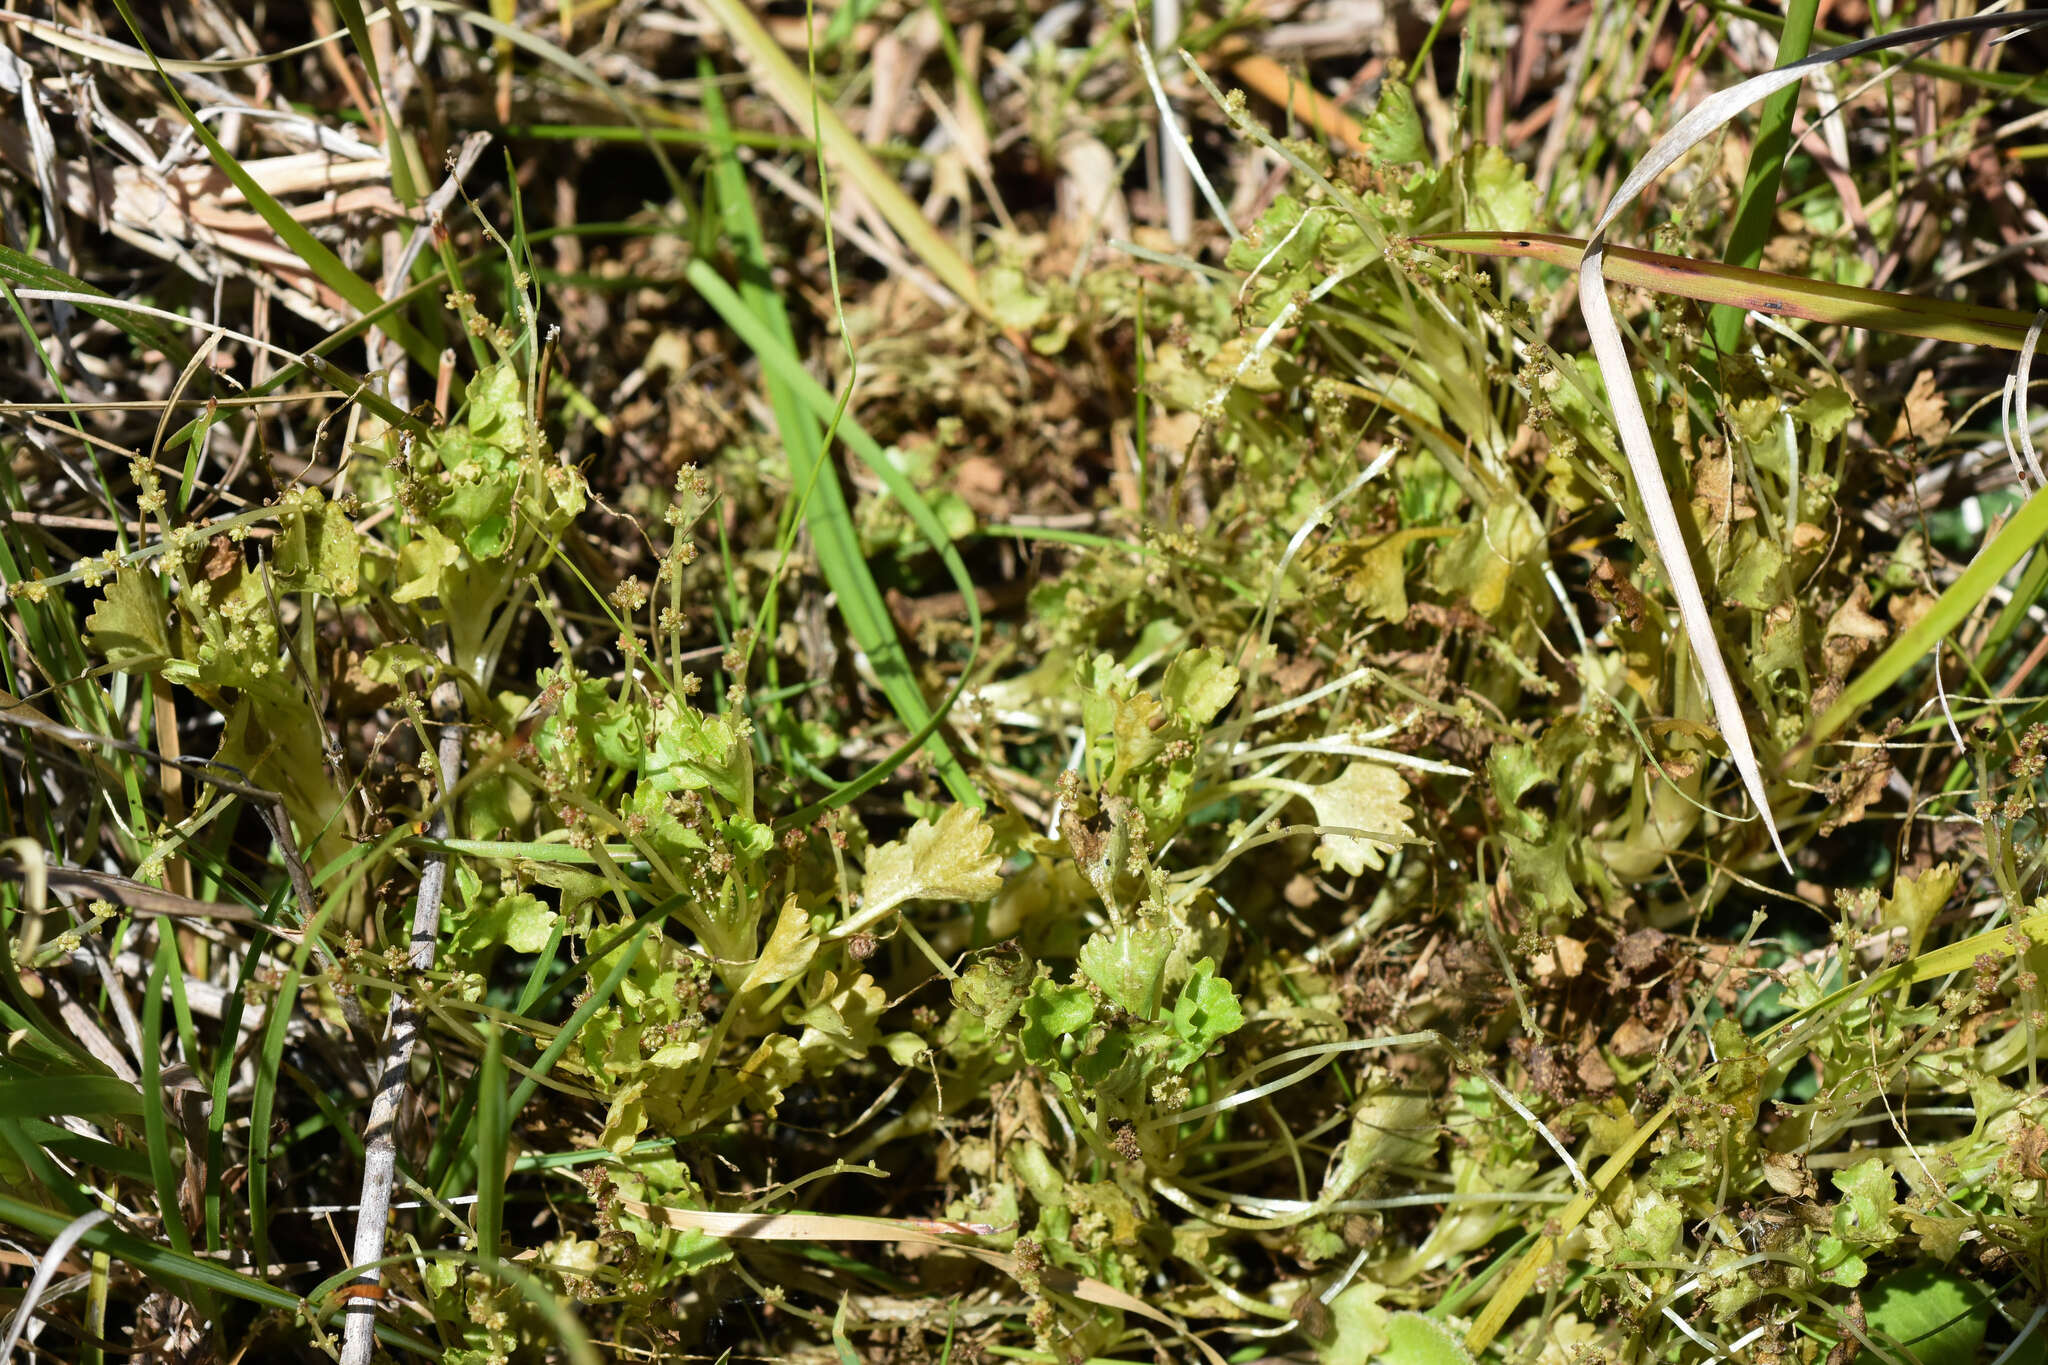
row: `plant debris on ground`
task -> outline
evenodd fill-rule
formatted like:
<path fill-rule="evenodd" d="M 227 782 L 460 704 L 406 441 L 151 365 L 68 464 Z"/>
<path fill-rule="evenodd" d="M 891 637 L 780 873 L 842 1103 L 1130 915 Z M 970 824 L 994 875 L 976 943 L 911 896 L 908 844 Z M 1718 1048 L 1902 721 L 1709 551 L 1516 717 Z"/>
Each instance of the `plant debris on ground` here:
<path fill-rule="evenodd" d="M 2048 519 L 2030 376 L 2048 290 L 2039 170 L 2048 35 L 1949 30 L 1836 61 L 1698 139 L 1638 198 L 1615 196 L 1688 109 L 1773 66 L 1959 7 L 1707 0 L 1254 0 L 1250 3 L 646 0 L 52 4 L 0 13 L 0 504 L 0 1360 L 1181 1361 L 2035 1365 L 2048 1360 L 2048 844 Z M 1577 268 L 1612 201 L 1604 277 L 1632 374 L 1603 373 Z M 1626 379 L 1645 414 L 1639 449 L 1609 387 Z"/>

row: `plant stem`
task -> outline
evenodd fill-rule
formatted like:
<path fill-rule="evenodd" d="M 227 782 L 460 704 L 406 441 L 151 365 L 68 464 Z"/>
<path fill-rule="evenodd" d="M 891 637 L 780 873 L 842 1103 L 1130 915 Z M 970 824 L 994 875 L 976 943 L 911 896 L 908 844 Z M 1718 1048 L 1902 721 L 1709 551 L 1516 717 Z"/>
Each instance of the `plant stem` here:
<path fill-rule="evenodd" d="M 1795 84 L 1769 97 L 1760 108 L 1758 132 L 1723 260 L 1745 268 L 1759 265 L 1773 225 L 1784 161 L 1790 148 L 1792 123 L 1799 89 Z M 1780 66 L 1807 56 L 1819 0 L 1788 0 L 1775 63 Z M 1710 317 L 1710 331 L 1715 351 L 1726 357 L 1739 344 L 1745 315 L 1741 310 L 1719 305 Z"/>
<path fill-rule="evenodd" d="M 351 1261 L 368 1266 L 353 1284 L 376 1285 L 382 1270 L 370 1264 L 382 1259 L 397 1158 L 395 1127 L 422 1018 L 401 987 L 392 993 L 386 1051 L 364 1132 L 365 1166 Z M 435 963 L 441 904 L 449 864 L 446 854 L 433 854 L 423 868 L 412 925 L 409 962 L 415 972 L 429 972 Z M 448 800 L 459 778 L 461 762 L 461 731 L 452 721 L 459 693 L 446 683 L 437 693 L 435 710 L 444 718 L 437 744 L 443 799 L 434 820 L 436 837 L 446 837 L 449 824 Z M 376 1299 L 364 1295 L 350 1299 L 345 1313 L 341 1365 L 369 1365 L 374 1347 Z"/>

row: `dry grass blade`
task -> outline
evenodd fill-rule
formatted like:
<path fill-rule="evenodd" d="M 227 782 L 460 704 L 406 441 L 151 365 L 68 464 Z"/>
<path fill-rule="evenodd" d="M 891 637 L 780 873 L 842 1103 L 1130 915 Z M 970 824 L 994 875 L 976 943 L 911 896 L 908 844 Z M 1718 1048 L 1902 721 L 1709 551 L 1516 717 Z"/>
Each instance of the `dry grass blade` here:
<path fill-rule="evenodd" d="M 983 1225 L 926 1220 L 876 1219 L 810 1214 L 776 1214 L 708 1211 L 675 1208 L 622 1198 L 618 1204 L 627 1212 L 671 1229 L 699 1231 L 715 1237 L 778 1241 L 823 1242 L 882 1242 L 939 1248 L 972 1257 L 1015 1277 L 1021 1272 L 1016 1257 L 950 1240 L 939 1234 L 985 1235 L 994 1230 Z M 1186 1337 L 1212 1365 L 1221 1365 L 1222 1358 L 1205 1342 L 1168 1315 L 1136 1297 L 1096 1279 L 1040 1270 L 1040 1278 L 1050 1287 L 1090 1303 L 1138 1315 Z"/>
<path fill-rule="evenodd" d="M 48 884 L 104 898 L 145 914 L 238 923 L 253 923 L 257 917 L 249 908 L 229 902 L 196 900 L 115 874 L 54 864 L 43 867 L 39 873 Z M 16 860 L 0 857 L 0 880 L 17 881 L 30 874 Z"/>
<path fill-rule="evenodd" d="M 2022 349 L 2033 316 L 2027 312 L 1858 287 L 1633 248 L 1607 246 L 1604 250 L 1606 280 L 1712 304 L 1726 305 L 1767 315 L 2008 350 Z M 1582 263 L 1586 239 L 1556 234 L 1492 230 L 1424 234 L 1407 240 L 1417 245 L 1457 254 L 1532 259 L 1576 272 Z"/>
<path fill-rule="evenodd" d="M 1639 396 L 1622 334 L 1615 320 L 1604 277 L 1605 235 L 1611 225 L 1661 173 L 1746 107 L 1799 81 L 1808 71 L 1872 52 L 1988 29 L 2023 28 L 2048 21 L 2048 12 L 2027 11 L 2005 15 L 1979 16 L 1919 26 L 1830 49 L 1713 94 L 1688 113 L 1650 149 L 1611 198 L 1587 240 L 1580 266 L 1581 309 L 1607 389 L 1615 422 L 1694 655 L 1699 664 L 1718 725 L 1746 789 L 1788 874 L 1793 870 L 1779 834 L 1739 696 L 1722 655 Z"/>
<path fill-rule="evenodd" d="M 151 56 L 135 47 L 94 34 L 20 14 L 0 13 L 0 21 L 15 26 L 28 35 L 66 52 L 118 68 L 139 71 L 152 70 Z M 261 67 L 318 50 L 346 35 L 339 31 L 276 51 L 237 58 L 205 60 L 162 59 L 159 63 L 164 70 L 178 74 L 220 73 Z M 370 20 L 380 24 L 390 17 L 382 10 Z"/>
<path fill-rule="evenodd" d="M 95 1226 L 112 1216 L 104 1210 L 92 1210 L 76 1218 L 57 1235 L 36 1265 L 34 1274 L 10 1322 L 4 1342 L 0 1340 L 0 1365 L 6 1365 L 34 1314 L 37 1306 L 73 1245 Z"/>
<path fill-rule="evenodd" d="M 731 0 L 692 0 L 692 5 L 728 35 L 753 68 L 766 91 L 800 128 L 814 129 L 829 159 L 865 194 L 914 255 L 980 317 L 992 318 L 973 267 L 929 222 L 828 104 L 813 101 L 810 83 L 774 41 L 748 7 Z"/>

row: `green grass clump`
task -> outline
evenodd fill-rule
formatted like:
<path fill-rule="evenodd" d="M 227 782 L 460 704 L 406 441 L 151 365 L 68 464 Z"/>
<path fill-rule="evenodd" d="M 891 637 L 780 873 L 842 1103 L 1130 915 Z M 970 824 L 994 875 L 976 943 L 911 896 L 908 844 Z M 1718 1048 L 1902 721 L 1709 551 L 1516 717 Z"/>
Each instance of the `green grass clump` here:
<path fill-rule="evenodd" d="M 1999 205 L 1937 195 L 2020 85 L 1947 59 L 1829 112 L 1856 148 L 1914 146 L 1915 167 L 1783 147 L 1789 108 L 1773 107 L 1756 155 L 1687 160 L 1630 235 L 1667 254 L 1615 261 L 1638 394 L 1791 866 L 1752 809 L 1673 609 L 1672 579 L 1571 302 L 1578 246 L 1658 128 L 1760 30 L 1730 7 L 1658 18 L 1481 5 L 1416 29 L 1331 144 L 1233 89 L 1248 16 L 1189 12 L 1177 69 L 1146 18 L 848 4 L 810 29 L 719 2 L 629 41 L 598 6 L 377 11 L 339 4 L 327 40 L 266 19 L 265 61 L 227 62 L 140 14 L 112 38 L 34 20 L 32 59 L 101 62 L 124 127 L 189 128 L 218 181 L 191 222 L 273 235 L 301 263 L 196 255 L 169 217 L 102 240 L 20 166 L 0 268 L 23 367 L 7 410 L 0 721 L 0 1224 L 0 1346 L 60 1358 L 1032 1360 L 1957 1362 L 2041 1357 L 2043 1109 L 2042 568 L 2021 565 L 2048 507 L 1987 416 L 2005 378 L 1972 344 L 2023 345 L 2040 287 L 1969 270 L 1940 242 L 2011 227 Z M 376 230 L 324 210 L 278 158 L 309 130 L 390 150 Z M 1165 110 L 1233 218 L 1175 241 L 1145 158 Z M 288 105 L 225 129 L 177 81 L 250 82 L 261 69 Z M 513 139 L 443 187 L 440 151 L 487 125 Z M 917 50 L 927 97 L 868 119 Z M 671 46 L 709 22 L 730 51 Z M 1504 131 L 1542 114 L 1535 156 Z"/>

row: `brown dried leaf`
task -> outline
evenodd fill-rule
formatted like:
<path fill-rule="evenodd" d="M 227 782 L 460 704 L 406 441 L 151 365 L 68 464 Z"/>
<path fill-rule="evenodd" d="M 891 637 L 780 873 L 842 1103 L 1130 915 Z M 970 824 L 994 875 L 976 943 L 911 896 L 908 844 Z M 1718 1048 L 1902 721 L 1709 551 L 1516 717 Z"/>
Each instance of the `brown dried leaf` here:
<path fill-rule="evenodd" d="M 1918 374 L 1907 394 L 1890 438 L 1892 445 L 1897 446 L 1909 441 L 1916 441 L 1924 448 L 1936 447 L 1949 435 L 1951 428 L 1947 415 L 1947 398 L 1937 387 L 1932 370 L 1923 370 Z"/>

